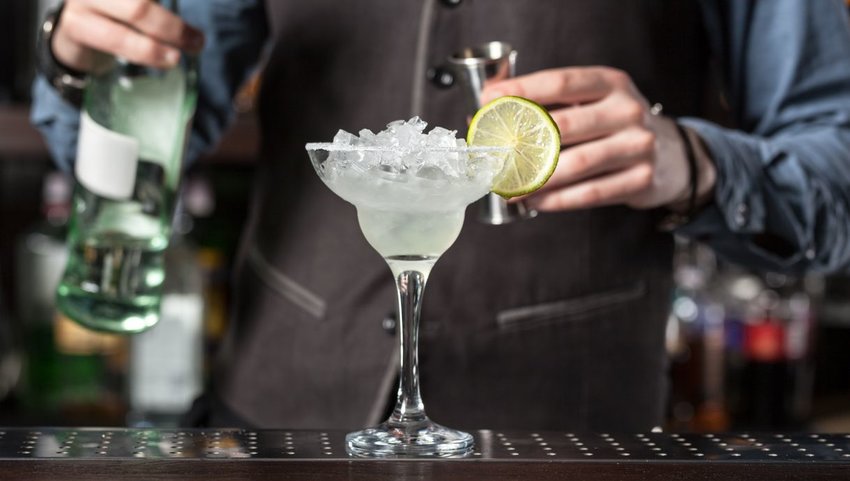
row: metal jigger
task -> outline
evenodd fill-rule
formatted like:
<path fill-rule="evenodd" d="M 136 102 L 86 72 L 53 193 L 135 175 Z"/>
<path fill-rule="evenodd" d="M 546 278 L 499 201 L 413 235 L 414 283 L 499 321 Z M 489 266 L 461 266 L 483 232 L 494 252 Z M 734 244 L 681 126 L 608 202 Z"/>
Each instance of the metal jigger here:
<path fill-rule="evenodd" d="M 502 42 L 490 42 L 473 48 L 466 48 L 451 56 L 448 60 L 458 84 L 465 90 L 470 110 L 470 114 L 474 114 L 481 106 L 481 93 L 487 81 L 497 81 L 513 77 L 515 73 L 515 65 L 517 53 L 509 44 Z M 537 212 L 529 208 L 521 202 L 509 203 L 503 198 L 493 193 L 489 193 L 477 203 L 479 207 L 478 220 L 484 223 L 495 225 L 507 224 L 519 220 L 535 217 Z"/>

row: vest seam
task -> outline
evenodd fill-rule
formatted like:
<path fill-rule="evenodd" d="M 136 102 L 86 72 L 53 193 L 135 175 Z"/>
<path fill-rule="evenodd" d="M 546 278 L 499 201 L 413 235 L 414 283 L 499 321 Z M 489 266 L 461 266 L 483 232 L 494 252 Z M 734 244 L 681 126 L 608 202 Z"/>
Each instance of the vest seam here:
<path fill-rule="evenodd" d="M 411 96 L 411 116 L 421 116 L 424 103 L 424 85 L 426 74 L 427 53 L 431 35 L 431 26 L 434 10 L 434 0 L 424 0 L 418 29 L 416 49 L 415 52 Z"/>

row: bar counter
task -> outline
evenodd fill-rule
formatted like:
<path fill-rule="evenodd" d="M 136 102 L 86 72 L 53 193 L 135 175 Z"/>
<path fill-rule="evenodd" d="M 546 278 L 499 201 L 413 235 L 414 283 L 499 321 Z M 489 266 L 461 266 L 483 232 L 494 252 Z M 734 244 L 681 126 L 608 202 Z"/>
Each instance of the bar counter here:
<path fill-rule="evenodd" d="M 793 480 L 850 479 L 850 434 L 773 433 L 699 434 L 646 433 L 642 434 L 475 431 L 476 450 L 464 459 L 351 459 L 344 450 L 344 431 L 193 430 L 60 428 L 28 429 L 0 429 L 0 480 L 243 480 L 444 480 L 493 480 L 524 479 L 541 481 L 554 480 Z"/>

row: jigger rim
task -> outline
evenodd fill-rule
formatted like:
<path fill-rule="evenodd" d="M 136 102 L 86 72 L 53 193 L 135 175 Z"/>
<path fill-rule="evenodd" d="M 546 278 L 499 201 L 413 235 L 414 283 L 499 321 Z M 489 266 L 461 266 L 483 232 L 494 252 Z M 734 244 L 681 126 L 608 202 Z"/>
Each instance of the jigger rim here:
<path fill-rule="evenodd" d="M 471 47 L 466 47 L 451 55 L 448 59 L 451 64 L 468 66 L 473 65 L 498 63 L 516 55 L 516 51 L 510 43 L 499 41 L 491 41 Z"/>

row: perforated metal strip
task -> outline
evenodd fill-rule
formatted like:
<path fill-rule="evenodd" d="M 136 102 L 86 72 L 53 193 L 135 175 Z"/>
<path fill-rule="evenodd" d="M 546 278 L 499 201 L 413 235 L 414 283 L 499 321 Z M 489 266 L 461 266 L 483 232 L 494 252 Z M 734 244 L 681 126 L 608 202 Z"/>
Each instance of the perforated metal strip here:
<path fill-rule="evenodd" d="M 710 460 L 719 462 L 756 461 L 810 462 L 825 461 L 850 464 L 850 434 L 687 434 L 653 433 L 621 434 L 612 433 L 590 434 L 554 432 L 539 432 L 477 431 L 475 450 L 470 454 L 469 459 L 522 459 L 558 461 L 615 460 L 621 463 L 655 461 Z M 44 428 L 35 430 L 10 429 L 0 430 L 0 459 L 42 458 L 97 459 L 172 459 L 179 458 L 202 459 L 347 459 L 344 443 L 345 432 L 326 431 L 177 430 L 101 429 L 80 428 L 74 429 Z"/>

